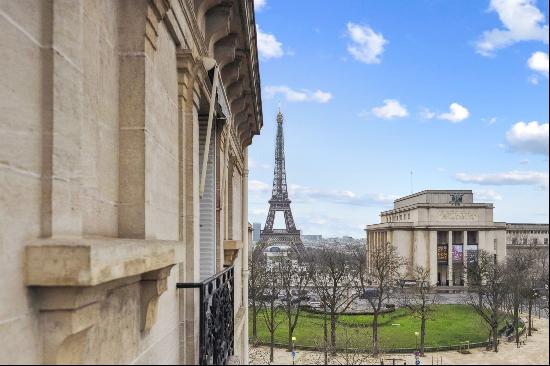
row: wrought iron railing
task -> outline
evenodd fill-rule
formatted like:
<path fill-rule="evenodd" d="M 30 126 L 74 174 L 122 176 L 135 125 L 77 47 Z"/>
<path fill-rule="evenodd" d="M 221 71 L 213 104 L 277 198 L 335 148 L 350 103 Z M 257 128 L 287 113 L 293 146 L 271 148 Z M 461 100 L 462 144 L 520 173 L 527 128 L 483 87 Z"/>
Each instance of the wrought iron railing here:
<path fill-rule="evenodd" d="M 202 365 L 225 365 L 234 352 L 234 267 L 230 266 L 217 274 L 199 283 L 177 283 L 177 289 L 199 289 L 200 293 L 200 302 L 199 363 Z"/>

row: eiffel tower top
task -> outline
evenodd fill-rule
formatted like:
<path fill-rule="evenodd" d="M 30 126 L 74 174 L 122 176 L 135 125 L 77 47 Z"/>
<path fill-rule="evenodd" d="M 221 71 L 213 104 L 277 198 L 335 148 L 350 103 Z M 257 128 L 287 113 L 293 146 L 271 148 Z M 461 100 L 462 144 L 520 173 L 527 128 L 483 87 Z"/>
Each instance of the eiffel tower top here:
<path fill-rule="evenodd" d="M 273 184 L 272 196 L 269 201 L 270 207 L 264 228 L 261 232 L 260 242 L 265 246 L 277 243 L 289 245 L 300 251 L 304 248 L 300 236 L 300 232 L 296 227 L 290 206 L 291 201 L 288 196 L 285 162 L 283 125 L 284 116 L 279 109 L 277 116 L 277 131 L 275 151 L 275 162 Z M 283 212 L 285 221 L 285 229 L 273 229 L 275 215 L 277 211 Z"/>
<path fill-rule="evenodd" d="M 280 124 L 284 123 L 283 122 L 284 117 L 280 109 L 279 110 L 277 116 L 277 122 Z"/>

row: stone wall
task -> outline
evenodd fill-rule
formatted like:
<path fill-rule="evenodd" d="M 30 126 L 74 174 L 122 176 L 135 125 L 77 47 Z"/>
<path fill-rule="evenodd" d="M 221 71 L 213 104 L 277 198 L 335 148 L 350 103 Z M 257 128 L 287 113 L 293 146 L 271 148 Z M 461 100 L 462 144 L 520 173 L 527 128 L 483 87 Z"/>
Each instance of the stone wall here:
<path fill-rule="evenodd" d="M 0 268 L 0 363 L 122 363 L 161 364 L 197 361 L 199 308 L 196 297 L 176 290 L 176 282 L 197 282 L 199 265 L 199 158 L 198 119 L 208 113 L 212 85 L 205 59 L 214 57 L 228 84 L 221 85 L 228 103 L 235 111 L 216 138 L 229 141 L 215 152 L 221 158 L 236 156 L 219 167 L 235 172 L 225 182 L 217 181 L 218 187 L 233 204 L 218 214 L 218 270 L 226 257 L 235 262 L 236 312 L 240 315 L 236 347 L 240 355 L 247 345 L 247 263 L 246 182 L 247 178 L 246 148 L 262 126 L 261 105 L 252 0 L 228 2 L 181 2 L 174 0 L 25 0 L 0 2 L 1 49 L 0 74 L 3 85 L 0 96 Z M 225 240 L 239 242 L 225 249 Z M 223 228 L 226 222 L 231 224 L 231 235 Z M 226 201 L 217 203 L 217 207 L 228 207 Z"/>

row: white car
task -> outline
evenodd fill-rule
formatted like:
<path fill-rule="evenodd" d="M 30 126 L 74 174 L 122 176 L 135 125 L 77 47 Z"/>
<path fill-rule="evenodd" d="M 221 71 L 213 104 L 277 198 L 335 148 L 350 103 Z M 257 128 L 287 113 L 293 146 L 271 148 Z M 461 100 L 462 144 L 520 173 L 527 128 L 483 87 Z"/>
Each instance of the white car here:
<path fill-rule="evenodd" d="M 310 307 L 314 307 L 314 308 L 322 306 L 320 305 L 322 304 L 318 301 L 310 301 L 307 303 Z"/>

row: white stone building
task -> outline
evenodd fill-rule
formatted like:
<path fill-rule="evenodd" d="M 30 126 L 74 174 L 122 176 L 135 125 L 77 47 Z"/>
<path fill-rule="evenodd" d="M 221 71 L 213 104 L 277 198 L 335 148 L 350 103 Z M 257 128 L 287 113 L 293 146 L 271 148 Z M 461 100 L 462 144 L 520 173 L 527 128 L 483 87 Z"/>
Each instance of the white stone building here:
<path fill-rule="evenodd" d="M 263 125 L 253 0 L 32 0 L 0 2 L 0 81 L 0 119 L 0 364 L 112 364 L 190 364 L 225 361 L 231 353 L 243 363 L 247 363 L 247 265 L 249 230 L 247 215 L 248 147 Z M 223 322 L 207 323 L 215 295 L 223 301 Z M 210 294 L 202 281 L 223 271 L 225 266 L 230 266 Z M 177 289 L 178 283 L 199 288 Z"/>
<path fill-rule="evenodd" d="M 419 265 L 430 270 L 431 283 L 441 286 L 463 286 L 465 281 L 464 268 L 468 259 L 468 253 L 478 250 L 484 250 L 497 255 L 498 260 L 502 260 L 506 255 L 506 223 L 493 222 L 493 203 L 474 203 L 472 190 L 427 190 L 394 200 L 394 209 L 380 213 L 381 223 L 366 226 L 368 255 L 370 263 L 371 253 L 384 243 L 390 243 L 396 247 L 399 253 L 408 263 L 408 270 Z"/>

